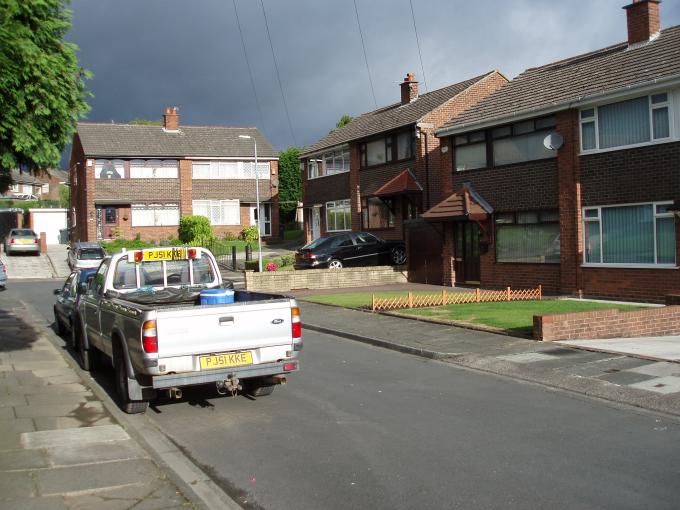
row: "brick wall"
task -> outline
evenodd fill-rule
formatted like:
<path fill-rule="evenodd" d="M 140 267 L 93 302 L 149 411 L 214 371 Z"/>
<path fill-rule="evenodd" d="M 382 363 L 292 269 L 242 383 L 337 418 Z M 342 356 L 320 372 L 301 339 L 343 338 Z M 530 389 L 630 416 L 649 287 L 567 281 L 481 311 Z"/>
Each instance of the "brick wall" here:
<path fill-rule="evenodd" d="M 672 335 L 680 335 L 680 306 L 669 306 L 622 312 L 614 309 L 585 312 L 538 316 L 534 316 L 534 339 L 546 341 L 581 339 L 620 338 Z"/>
<path fill-rule="evenodd" d="M 193 204 L 192 206 L 193 193 L 192 162 L 188 160 L 180 160 L 179 165 L 179 188 L 180 210 L 180 216 L 188 216 L 193 214 Z"/>
<path fill-rule="evenodd" d="M 381 285 L 407 282 L 407 272 L 398 268 L 387 266 L 375 266 L 377 267 L 345 268 L 336 270 L 320 269 L 289 271 L 265 272 L 261 273 L 250 271 L 245 271 L 246 288 L 251 291 L 282 292 L 299 289 L 316 289 L 357 287 Z"/>
<path fill-rule="evenodd" d="M 558 293 L 560 284 L 560 264 L 537 264 L 515 263 L 495 263 L 494 245 L 491 243 L 488 254 L 480 255 L 480 261 L 481 287 L 504 288 L 509 286 L 513 288 L 534 288 L 541 284 L 545 293 Z"/>
<path fill-rule="evenodd" d="M 154 201 L 161 202 L 166 201 L 175 203 L 178 201 L 180 193 L 180 183 L 179 179 L 162 178 L 150 179 L 94 179 L 95 191 L 94 197 L 95 201 L 102 200 L 110 201 L 115 200 L 127 201 L 127 200 L 145 203 Z"/>
<path fill-rule="evenodd" d="M 309 180 L 305 180 L 306 184 L 304 190 L 303 203 L 307 206 L 318 204 L 322 204 L 328 201 L 341 200 L 350 198 L 350 172 L 326 176 Z"/>

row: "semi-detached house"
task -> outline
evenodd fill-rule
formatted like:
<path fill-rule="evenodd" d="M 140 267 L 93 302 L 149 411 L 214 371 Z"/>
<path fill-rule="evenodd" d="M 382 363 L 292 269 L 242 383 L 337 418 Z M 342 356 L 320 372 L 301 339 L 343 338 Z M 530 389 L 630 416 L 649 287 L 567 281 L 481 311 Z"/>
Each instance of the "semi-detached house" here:
<path fill-rule="evenodd" d="M 443 198 L 442 191 L 451 187 L 449 174 L 440 172 L 441 152 L 434 131 L 450 119 L 506 83 L 507 79 L 496 70 L 484 75 L 420 95 L 414 75 L 409 73 L 401 85 L 401 101 L 361 115 L 304 150 L 301 154 L 305 240 L 309 241 L 327 233 L 346 231 L 371 231 L 384 239 L 407 239 L 423 223 L 418 220 L 421 213 Z M 441 271 L 441 249 L 440 236 L 425 224 L 427 240 L 419 240 L 417 249 L 409 251 L 409 268 L 411 275 L 424 281 L 440 280 L 440 276 L 418 272 L 421 267 L 437 272 Z M 427 258 L 435 262 L 428 264 Z"/>
<path fill-rule="evenodd" d="M 157 241 L 176 236 L 180 217 L 190 215 L 202 215 L 209 218 L 214 231 L 220 237 L 228 233 L 238 235 L 245 226 L 255 225 L 258 218 L 255 171 L 258 175 L 261 227 L 263 237 L 278 235 L 278 154 L 257 128 L 180 125 L 178 108 L 166 108 L 163 125 L 143 125 L 92 123 L 79 123 L 73 142 L 70 164 L 71 186 L 71 239 L 85 241 L 108 239 L 121 236 L 129 240 L 138 236 L 144 240 Z M 256 140 L 258 162 L 256 171 L 254 160 L 254 144 Z"/>
<path fill-rule="evenodd" d="M 423 214 L 424 218 L 441 228 L 445 236 L 442 264 L 443 284 L 471 283 L 494 287 L 531 287 L 539 285 L 552 292 L 656 301 L 680 289 L 680 272 L 677 267 L 680 235 L 676 213 L 680 203 L 680 26 L 660 30 L 659 1 L 641 0 L 626 6 L 629 38 L 626 42 L 529 70 L 467 110 L 436 132 L 450 157 L 443 157 L 442 172 L 453 176 L 453 193 Z"/>

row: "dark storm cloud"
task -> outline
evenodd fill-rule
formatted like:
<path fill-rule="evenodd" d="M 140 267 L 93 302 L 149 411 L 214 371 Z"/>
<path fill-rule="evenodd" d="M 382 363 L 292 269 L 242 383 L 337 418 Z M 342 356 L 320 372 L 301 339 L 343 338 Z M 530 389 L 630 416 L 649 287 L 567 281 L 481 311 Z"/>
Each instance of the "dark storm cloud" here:
<path fill-rule="evenodd" d="M 184 124 L 257 125 L 279 150 L 293 143 L 275 71 L 259 0 L 236 0 L 262 114 L 258 116 L 231 0 L 73 0 L 73 27 L 68 38 L 80 46 L 80 63 L 95 74 L 88 86 L 94 95 L 88 120 L 126 122 L 136 117 L 159 119 L 165 106 L 179 106 Z M 510 78 L 527 68 L 620 42 L 626 39 L 625 0 L 569 1 L 517 0 L 456 1 L 452 0 L 413 0 L 428 88 L 432 90 L 497 68 Z M 352 0 L 263 0 L 296 143 L 306 145 L 325 135 L 343 114 L 355 115 L 374 108 Z M 398 84 L 409 70 L 422 79 L 409 0 L 356 0 L 378 107 L 399 99 Z M 661 4 L 663 28 L 680 23 L 680 7 L 671 1 Z"/>

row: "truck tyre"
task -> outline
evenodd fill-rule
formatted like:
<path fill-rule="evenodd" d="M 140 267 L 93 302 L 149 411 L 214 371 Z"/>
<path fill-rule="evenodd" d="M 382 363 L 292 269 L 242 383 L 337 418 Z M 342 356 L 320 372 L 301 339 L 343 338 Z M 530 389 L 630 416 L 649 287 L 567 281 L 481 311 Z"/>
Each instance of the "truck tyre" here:
<path fill-rule="evenodd" d="M 73 346 L 77 353 L 77 360 L 82 370 L 86 371 L 90 371 L 91 366 L 90 361 L 90 355 L 89 351 L 85 349 L 84 343 L 84 336 L 80 322 L 76 318 L 72 330 Z"/>
<path fill-rule="evenodd" d="M 115 354 L 114 364 L 114 368 L 116 383 L 116 387 L 119 399 L 119 404 L 122 410 L 128 414 L 137 414 L 146 412 L 148 405 L 148 401 L 134 401 L 129 398 L 128 389 L 128 374 L 124 356 L 119 348 Z"/>
<path fill-rule="evenodd" d="M 57 334 L 61 337 L 63 337 L 65 333 L 65 328 L 61 320 L 60 319 L 56 309 L 55 307 L 53 310 L 54 311 L 55 327 Z"/>
<path fill-rule="evenodd" d="M 259 378 L 255 378 L 247 381 L 244 386 L 245 393 L 251 396 L 255 397 L 259 397 L 271 395 L 275 389 L 275 385 L 269 384 L 263 384 Z"/>

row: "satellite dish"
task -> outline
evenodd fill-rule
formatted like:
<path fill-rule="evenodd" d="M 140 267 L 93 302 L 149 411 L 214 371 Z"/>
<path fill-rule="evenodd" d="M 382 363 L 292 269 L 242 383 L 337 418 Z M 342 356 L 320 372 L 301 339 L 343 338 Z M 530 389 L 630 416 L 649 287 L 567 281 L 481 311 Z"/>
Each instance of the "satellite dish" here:
<path fill-rule="evenodd" d="M 557 150 L 563 146 L 564 142 L 563 136 L 556 132 L 554 132 L 545 137 L 543 144 L 547 149 L 553 150 Z"/>
<path fill-rule="evenodd" d="M 279 183 L 279 180 L 277 178 L 273 178 L 271 181 L 271 185 L 274 187 L 278 187 Z"/>

